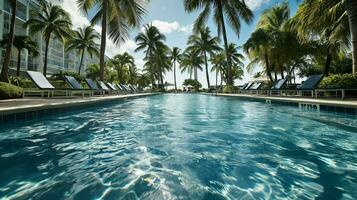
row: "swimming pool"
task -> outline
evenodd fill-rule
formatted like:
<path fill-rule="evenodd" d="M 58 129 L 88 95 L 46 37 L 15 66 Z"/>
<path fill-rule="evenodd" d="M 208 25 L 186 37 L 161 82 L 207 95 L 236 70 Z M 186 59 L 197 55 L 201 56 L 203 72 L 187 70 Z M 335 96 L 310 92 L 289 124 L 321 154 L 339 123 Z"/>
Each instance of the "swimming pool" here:
<path fill-rule="evenodd" d="M 0 132 L 0 198 L 9 199 L 178 199 L 310 199 L 314 198 L 329 199 L 357 199 L 357 120 L 356 116 L 310 111 L 302 111 L 295 107 L 270 105 L 260 102 L 246 101 L 235 98 L 188 94 L 157 95 L 93 107 L 75 113 L 49 117 L 45 119 L 3 127 Z"/>

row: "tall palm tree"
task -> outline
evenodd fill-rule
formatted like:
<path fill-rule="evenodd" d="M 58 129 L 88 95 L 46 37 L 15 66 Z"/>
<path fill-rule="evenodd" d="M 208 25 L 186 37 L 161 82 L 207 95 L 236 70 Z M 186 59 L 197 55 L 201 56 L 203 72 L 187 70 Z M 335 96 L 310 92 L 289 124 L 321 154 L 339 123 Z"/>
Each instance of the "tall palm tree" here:
<path fill-rule="evenodd" d="M 159 85 L 164 88 L 164 84 L 163 77 L 166 72 L 167 71 L 171 70 L 171 60 L 169 54 L 169 48 L 165 46 L 163 46 L 155 50 L 155 52 L 149 57 L 145 57 L 146 61 L 147 61 L 145 65 L 147 66 L 154 67 L 154 72 L 159 81 Z"/>
<path fill-rule="evenodd" d="M 144 26 L 144 32 L 140 33 L 136 36 L 135 40 L 138 46 L 135 50 L 136 52 L 140 51 L 144 51 L 146 59 L 148 60 L 148 59 L 153 57 L 154 53 L 160 49 L 167 48 L 165 44 L 164 43 L 166 40 L 166 36 L 161 33 L 160 32 L 158 28 L 152 25 L 148 24 Z M 154 76 L 155 72 L 151 71 L 151 80 L 153 87 L 154 85 L 155 78 Z M 149 70 L 154 70 L 155 66 L 147 66 L 146 68 Z M 151 64 L 154 62 L 149 62 L 146 64 Z"/>
<path fill-rule="evenodd" d="M 38 50 L 37 43 L 32 40 L 31 37 L 25 35 L 21 35 L 17 36 L 15 34 L 13 45 L 17 50 L 17 65 L 16 76 L 20 76 L 21 62 L 21 54 L 22 50 L 26 49 L 29 52 L 27 53 L 34 55 L 32 56 L 36 56 L 39 54 Z M 0 42 L 0 46 L 6 46 L 8 39 L 8 37 L 7 37 L 1 41 Z"/>
<path fill-rule="evenodd" d="M 208 54 L 213 56 L 214 52 L 221 50 L 220 49 L 217 37 L 212 37 L 210 34 L 210 29 L 207 27 L 198 30 L 198 33 L 196 34 L 191 35 L 188 40 L 188 45 L 191 45 L 187 48 L 194 48 L 198 50 L 203 56 L 205 64 L 207 84 L 209 90 L 210 86 L 209 74 L 208 65 Z"/>
<path fill-rule="evenodd" d="M 59 6 L 50 4 L 45 4 L 41 7 L 41 11 L 36 14 L 37 15 L 31 17 L 25 24 L 26 27 L 29 27 L 31 33 L 41 32 L 45 41 L 45 56 L 44 61 L 43 74 L 46 75 L 47 73 L 47 62 L 49 46 L 52 36 L 55 36 L 63 42 L 65 42 L 66 38 L 70 37 L 72 23 L 69 14 L 65 11 Z"/>
<path fill-rule="evenodd" d="M 111 39 L 117 44 L 125 41 L 128 37 L 128 33 L 130 29 L 136 27 L 141 23 L 142 17 L 145 13 L 145 5 L 147 4 L 147 0 L 82 0 L 77 0 L 79 7 L 86 13 L 93 10 L 93 7 L 96 12 L 91 20 L 93 24 L 100 23 L 102 28 L 101 33 L 100 60 L 100 79 L 104 80 L 105 60 L 106 39 L 107 33 Z"/>
<path fill-rule="evenodd" d="M 17 8 L 17 0 L 10 0 L 9 2 L 11 6 L 11 18 L 10 25 L 9 36 L 7 42 L 4 61 L 0 76 L 0 81 L 5 82 L 9 82 L 8 74 L 11 56 L 12 47 L 14 39 L 15 31 L 16 10 Z"/>
<path fill-rule="evenodd" d="M 224 52 L 216 54 L 210 58 L 210 61 L 212 64 L 211 72 L 216 72 L 216 88 L 218 85 L 218 76 L 220 73 L 221 84 L 220 82 L 220 87 L 222 87 L 223 75 L 224 71 L 226 67 L 226 60 Z"/>
<path fill-rule="evenodd" d="M 207 21 L 212 11 L 213 17 L 217 27 L 220 36 L 222 33 L 227 60 L 228 84 L 233 86 L 233 80 L 231 70 L 231 61 L 228 55 L 228 45 L 229 45 L 227 37 L 226 24 L 225 19 L 227 20 L 235 33 L 239 36 L 240 31 L 241 27 L 241 19 L 243 19 L 246 23 L 250 23 L 254 17 L 252 12 L 243 0 L 184 0 L 184 4 L 186 12 L 192 12 L 196 10 L 203 9 L 196 20 L 194 25 L 194 29 L 197 30 L 204 25 Z"/>
<path fill-rule="evenodd" d="M 78 30 L 74 31 L 74 37 L 73 37 L 68 41 L 66 49 L 67 51 L 76 50 L 77 50 L 79 54 L 81 54 L 80 62 L 79 67 L 78 74 L 80 75 L 83 63 L 84 56 L 86 52 L 92 57 L 94 55 L 98 56 L 99 54 L 99 50 L 98 46 L 95 41 L 99 40 L 100 36 L 93 28 L 92 26 L 88 26 L 83 28 L 79 28 Z"/>
<path fill-rule="evenodd" d="M 200 51 L 190 48 L 191 49 L 186 49 L 185 51 L 182 55 L 181 63 L 180 68 L 181 66 L 181 72 L 188 72 L 190 75 L 190 79 L 192 79 L 192 73 L 194 74 L 194 78 L 197 82 L 198 80 L 198 70 L 202 71 L 203 69 L 201 65 L 204 63 L 204 59 L 200 56 Z"/>
<path fill-rule="evenodd" d="M 170 52 L 170 57 L 171 61 L 173 64 L 174 79 L 175 91 L 177 90 L 176 72 L 176 63 L 179 62 L 180 62 L 181 58 L 181 50 L 177 47 L 173 47 L 173 48 Z"/>

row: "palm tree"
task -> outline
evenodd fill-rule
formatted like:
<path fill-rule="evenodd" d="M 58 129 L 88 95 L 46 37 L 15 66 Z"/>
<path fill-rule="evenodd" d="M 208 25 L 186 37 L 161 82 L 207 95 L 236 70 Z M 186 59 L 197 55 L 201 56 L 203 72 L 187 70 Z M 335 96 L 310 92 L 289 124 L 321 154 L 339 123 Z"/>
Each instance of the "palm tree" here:
<path fill-rule="evenodd" d="M 184 0 L 185 11 L 192 12 L 199 9 L 204 9 L 199 15 L 195 22 L 194 27 L 195 30 L 199 30 L 199 28 L 203 27 L 212 11 L 214 20 L 218 29 L 218 33 L 223 36 L 224 45 L 226 53 L 227 62 L 228 82 L 229 85 L 233 85 L 233 82 L 231 70 L 231 61 L 228 55 L 228 45 L 229 45 L 227 37 L 226 25 L 225 19 L 228 20 L 234 32 L 239 36 L 240 31 L 241 27 L 241 23 L 240 18 L 242 18 L 246 23 L 250 23 L 253 18 L 253 13 L 248 7 L 243 0 Z"/>
<path fill-rule="evenodd" d="M 202 71 L 203 69 L 201 65 L 204 63 L 204 59 L 200 56 L 200 51 L 190 48 L 191 49 L 186 49 L 184 53 L 182 55 L 181 63 L 180 68 L 181 66 L 181 72 L 188 72 L 190 75 L 190 79 L 192 79 L 192 73 L 194 74 L 194 78 L 197 82 L 198 80 L 198 70 L 200 70 Z"/>
<path fill-rule="evenodd" d="M 328 74 L 331 63 L 335 56 L 339 54 L 339 51 L 349 48 L 351 40 L 352 39 L 352 51 L 357 48 L 356 42 L 353 42 L 357 40 L 356 27 L 356 20 L 351 22 L 356 15 L 356 2 L 353 3 L 349 0 L 306 0 L 299 6 L 298 10 L 291 23 L 296 30 L 299 36 L 305 40 L 318 40 L 322 46 L 325 46 L 326 57 L 325 66 L 325 74 Z M 353 65 L 353 71 L 356 72 L 356 64 Z M 355 52 L 352 57 L 356 58 L 357 56 Z M 350 9 L 354 7 L 354 11 Z M 353 31 L 355 32 L 353 36 Z M 356 61 L 352 62 L 356 63 Z"/>
<path fill-rule="evenodd" d="M 136 27 L 141 23 L 142 17 L 145 13 L 145 6 L 148 0 L 120 0 L 122 1 L 114 0 L 77 0 L 79 7 L 86 13 L 95 10 L 94 16 L 91 20 L 93 24 L 101 23 L 102 30 L 101 31 L 100 61 L 100 79 L 104 80 L 105 61 L 106 37 L 108 33 L 110 39 L 111 39 L 117 44 L 125 41 L 128 37 L 128 33 L 130 29 Z"/>
<path fill-rule="evenodd" d="M 147 61 L 145 65 L 145 66 L 149 66 L 154 68 L 150 68 L 155 71 L 154 72 L 159 81 L 161 87 L 164 87 L 164 84 L 163 77 L 166 72 L 167 71 L 171 70 L 171 60 L 169 54 L 169 48 L 165 46 L 163 46 L 159 48 L 155 50 L 155 51 L 150 57 L 146 57 L 145 60 Z"/>
<path fill-rule="evenodd" d="M 216 88 L 218 85 L 218 75 L 220 74 L 221 81 L 220 86 L 221 87 L 222 87 L 223 75 L 224 71 L 226 67 L 226 58 L 224 52 L 220 53 L 219 53 L 211 57 L 210 61 L 212 64 L 211 72 L 216 72 Z"/>
<path fill-rule="evenodd" d="M 91 78 L 89 79 L 97 80 L 100 76 L 100 68 L 98 64 L 94 64 L 90 65 L 87 69 L 86 67 L 86 77 Z"/>
<path fill-rule="evenodd" d="M 26 49 L 28 52 L 34 56 L 36 56 L 39 54 L 37 46 L 37 43 L 32 40 L 31 37 L 25 35 L 23 36 L 16 36 L 15 34 L 14 39 L 13 46 L 16 48 L 18 53 L 17 58 L 17 65 L 16 76 L 20 76 L 21 62 L 21 54 L 22 50 Z M 0 42 L 0 46 L 6 46 L 8 39 L 8 37 L 7 37 L 1 41 Z"/>
<path fill-rule="evenodd" d="M 148 59 L 153 57 L 154 53 L 160 49 L 167 48 L 165 44 L 164 43 L 166 40 L 166 36 L 161 33 L 160 32 L 158 28 L 152 25 L 145 25 L 144 28 L 144 32 L 140 33 L 136 36 L 135 40 L 138 46 L 135 50 L 136 52 L 140 51 L 144 51 L 146 59 L 148 60 Z M 154 76 L 155 72 L 152 71 L 150 72 L 151 76 L 151 80 L 153 86 L 154 84 L 155 78 Z M 154 70 L 154 66 L 146 66 L 147 70 Z M 152 64 L 152 62 L 148 62 L 147 64 Z"/>
<path fill-rule="evenodd" d="M 17 8 L 17 0 L 10 0 L 9 2 L 11 6 L 12 10 L 11 13 L 11 17 L 10 26 L 9 35 L 6 46 L 5 56 L 3 64 L 2 71 L 1 69 L 0 81 L 5 82 L 9 82 L 8 74 L 11 56 L 12 47 L 14 39 L 15 31 L 16 10 Z"/>
<path fill-rule="evenodd" d="M 187 48 L 194 48 L 198 50 L 203 56 L 205 64 L 206 71 L 206 75 L 208 90 L 210 87 L 209 75 L 208 64 L 208 55 L 206 54 L 213 55 L 214 51 L 219 51 L 220 49 L 219 45 L 218 44 L 218 38 L 216 37 L 211 37 L 210 32 L 210 30 L 207 26 L 206 28 L 202 28 L 198 30 L 198 34 L 191 35 L 188 40 L 188 45 L 190 45 L 191 46 Z"/>
<path fill-rule="evenodd" d="M 127 74 L 130 70 L 129 69 L 133 66 L 135 66 L 134 59 L 129 53 L 125 52 L 125 53 L 114 56 L 110 61 L 117 73 L 117 77 L 120 83 L 125 83 L 125 79 Z"/>
<path fill-rule="evenodd" d="M 43 74 L 46 75 L 47 73 L 47 62 L 49 46 L 52 36 L 55 36 L 63 42 L 65 42 L 66 38 L 70 37 L 71 30 L 70 29 L 72 25 L 71 20 L 68 13 L 59 6 L 50 4 L 43 4 L 41 11 L 36 14 L 36 15 L 31 17 L 24 25 L 29 28 L 32 33 L 42 32 L 45 42 L 45 56 L 44 61 Z"/>
<path fill-rule="evenodd" d="M 269 33 L 263 29 L 259 28 L 253 32 L 250 37 L 244 45 L 243 47 L 245 52 L 249 56 L 251 61 L 249 65 L 246 67 L 248 67 L 248 71 L 252 71 L 252 66 L 256 64 L 261 65 L 259 66 L 264 66 L 265 70 L 266 73 L 270 81 L 273 82 L 271 71 L 272 73 L 271 68 L 269 60 L 269 53 L 270 49 L 269 48 L 271 45 L 271 39 Z"/>
<path fill-rule="evenodd" d="M 176 64 L 178 61 L 179 63 L 181 59 L 181 55 L 180 51 L 182 51 L 177 47 L 173 47 L 173 48 L 170 52 L 170 57 L 171 61 L 173 64 L 174 79 L 175 91 L 177 90 L 176 72 Z"/>
<path fill-rule="evenodd" d="M 98 33 L 94 30 L 92 26 L 88 26 L 83 28 L 79 28 L 78 30 L 74 31 L 74 37 L 73 37 L 68 41 L 67 45 L 66 50 L 69 51 L 76 49 L 81 56 L 78 73 L 80 75 L 83 63 L 84 56 L 87 51 L 91 58 L 94 55 L 98 56 L 99 52 L 99 50 L 98 46 L 95 41 L 95 40 L 99 40 L 100 37 Z"/>

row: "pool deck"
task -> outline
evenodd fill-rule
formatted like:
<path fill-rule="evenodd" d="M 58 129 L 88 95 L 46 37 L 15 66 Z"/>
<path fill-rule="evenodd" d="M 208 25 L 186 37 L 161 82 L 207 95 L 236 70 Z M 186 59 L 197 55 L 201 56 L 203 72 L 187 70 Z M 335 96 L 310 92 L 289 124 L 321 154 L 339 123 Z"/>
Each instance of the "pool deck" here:
<path fill-rule="evenodd" d="M 85 98 L 77 97 L 73 97 L 63 98 L 65 97 L 57 98 L 24 98 L 20 99 L 2 100 L 0 102 L 0 115 L 5 114 L 10 114 L 34 111 L 47 109 L 58 108 L 70 107 L 78 105 L 88 105 L 97 104 L 103 102 L 112 101 L 121 99 L 125 99 L 138 97 L 142 97 L 146 96 L 155 95 L 155 93 L 142 93 L 138 94 L 116 95 L 86 97 Z"/>
<path fill-rule="evenodd" d="M 210 94 L 212 95 L 223 96 L 232 97 L 236 97 L 245 99 L 262 100 L 267 100 L 281 102 L 293 103 L 312 104 L 316 104 L 320 105 L 336 107 L 357 108 L 357 100 L 355 99 L 350 100 L 346 99 L 347 100 L 329 99 L 315 99 L 311 98 L 291 97 L 278 97 L 257 95 L 241 94 L 227 94 L 219 93 L 217 94 Z"/>

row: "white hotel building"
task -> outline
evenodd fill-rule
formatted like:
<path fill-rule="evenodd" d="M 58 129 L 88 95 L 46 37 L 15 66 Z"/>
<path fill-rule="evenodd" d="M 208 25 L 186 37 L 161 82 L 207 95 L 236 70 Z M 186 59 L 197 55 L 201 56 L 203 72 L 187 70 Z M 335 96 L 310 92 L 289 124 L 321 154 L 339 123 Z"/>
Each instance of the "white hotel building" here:
<path fill-rule="evenodd" d="M 16 21 L 15 28 L 15 35 L 31 35 L 33 40 L 37 42 L 40 54 L 36 57 L 29 55 L 24 49 L 22 52 L 21 69 L 22 73 L 27 70 L 40 71 L 42 73 L 43 67 L 45 44 L 40 32 L 34 35 L 29 33 L 27 29 L 22 26 L 28 20 L 30 13 L 38 12 L 39 8 L 38 0 L 18 0 Z M 79 67 L 80 57 L 75 51 L 71 52 L 66 52 L 63 44 L 57 39 L 53 38 L 50 43 L 48 55 L 48 66 L 47 73 L 50 74 L 55 73 L 61 70 L 64 71 L 78 72 Z M 11 8 L 8 0 L 0 0 L 0 39 L 4 38 L 9 32 L 11 13 Z M 94 63 L 99 63 L 99 60 L 94 55 L 92 60 L 89 55 L 86 55 L 84 59 L 84 64 L 82 68 L 82 73 L 84 73 L 87 66 Z M 17 52 L 16 48 L 13 48 L 10 66 L 10 74 L 13 74 L 17 63 Z M 1 61 L 0 68 L 2 68 L 2 64 L 4 59 L 5 49 L 0 47 L 0 63 Z"/>

